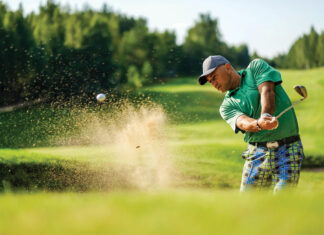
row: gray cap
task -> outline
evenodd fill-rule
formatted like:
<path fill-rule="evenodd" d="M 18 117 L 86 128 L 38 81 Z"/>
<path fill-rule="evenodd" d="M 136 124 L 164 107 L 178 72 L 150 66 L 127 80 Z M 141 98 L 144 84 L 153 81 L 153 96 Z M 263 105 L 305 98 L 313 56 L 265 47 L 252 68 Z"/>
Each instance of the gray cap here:
<path fill-rule="evenodd" d="M 218 66 L 225 64 L 230 63 L 226 58 L 220 55 L 213 55 L 215 56 L 210 56 L 204 60 L 203 65 L 203 71 L 202 75 L 199 76 L 198 81 L 200 85 L 204 85 L 207 81 L 207 80 L 206 76 L 213 72 Z"/>

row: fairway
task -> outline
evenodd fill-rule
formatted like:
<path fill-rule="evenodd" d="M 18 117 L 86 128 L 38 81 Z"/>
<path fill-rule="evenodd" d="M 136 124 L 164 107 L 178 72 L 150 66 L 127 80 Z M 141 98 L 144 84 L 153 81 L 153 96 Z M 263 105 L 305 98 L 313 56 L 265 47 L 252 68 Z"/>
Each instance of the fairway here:
<path fill-rule="evenodd" d="M 324 230 L 323 224 L 324 204 L 324 163 L 324 124 L 321 120 L 324 114 L 324 68 L 303 71 L 282 70 L 283 85 L 292 101 L 300 99 L 293 89 L 293 85 L 304 85 L 308 90 L 309 97 L 295 108 L 306 156 L 305 163 L 302 168 L 300 182 L 296 190 L 277 195 L 267 192 L 242 195 L 238 194 L 243 164 L 242 153 L 246 147 L 242 134 L 235 135 L 228 124 L 221 119 L 218 110 L 224 96 L 210 86 L 198 86 L 195 78 L 180 78 L 172 80 L 163 85 L 157 85 L 137 90 L 131 97 L 142 97 L 139 101 L 134 98 L 131 107 L 141 107 L 141 101 L 146 104 L 157 104 L 163 112 L 148 108 L 141 110 L 136 108 L 120 117 L 111 130 L 111 120 L 118 111 L 106 104 L 75 108 L 41 105 L 0 114 L 1 131 L 0 138 L 0 158 L 2 182 L 0 200 L 0 234 L 7 234 L 58 234 L 180 234 L 322 234 Z M 156 136 L 150 132 L 152 127 L 164 129 L 153 142 L 147 137 Z M 132 130 L 136 135 L 127 134 L 128 141 L 114 141 L 127 130 Z M 140 175 L 136 179 L 132 171 L 141 171 Z"/>

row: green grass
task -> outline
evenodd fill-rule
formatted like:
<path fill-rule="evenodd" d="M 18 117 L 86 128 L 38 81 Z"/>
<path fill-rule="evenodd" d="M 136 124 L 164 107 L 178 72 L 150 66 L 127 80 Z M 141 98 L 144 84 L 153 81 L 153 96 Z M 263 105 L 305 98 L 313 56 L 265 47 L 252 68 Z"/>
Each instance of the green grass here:
<path fill-rule="evenodd" d="M 93 140 L 93 134 L 114 115 L 115 110 L 108 105 L 86 107 L 54 106 L 43 105 L 0 114 L 0 189 L 4 192 L 0 196 L 0 234 L 108 234 L 216 234 L 274 234 L 321 234 L 324 228 L 321 222 L 324 209 L 322 200 L 324 191 L 324 172 L 305 170 L 305 166 L 312 167 L 323 167 L 324 151 L 322 147 L 324 140 L 324 124 L 322 120 L 324 113 L 324 68 L 305 71 L 281 71 L 284 81 L 283 86 L 293 101 L 300 98 L 292 89 L 293 85 L 299 84 L 307 86 L 309 97 L 295 108 L 306 155 L 299 185 L 296 191 L 289 192 L 274 196 L 267 192 L 238 195 L 243 163 L 241 154 L 246 147 L 241 134 L 235 135 L 228 124 L 221 119 L 218 110 L 223 96 L 209 85 L 198 86 L 195 78 L 182 78 L 173 80 L 166 84 L 143 88 L 132 95 L 135 105 L 148 100 L 161 104 L 168 113 L 170 120 L 167 131 L 168 145 L 176 172 L 171 186 L 158 190 L 138 191 L 124 174 L 128 164 L 120 162 L 114 146 L 110 143 L 98 146 Z M 82 128 L 91 123 L 90 134 L 85 135 Z M 63 193 L 54 193 L 50 191 L 59 191 Z"/>
<path fill-rule="evenodd" d="M 85 194 L 35 194 L 31 195 L 25 194 L 12 195 L 8 194 L 0 196 L 0 234 L 7 234 L 142 234 L 292 234 L 322 234 L 324 227 L 322 222 L 324 210 L 324 205 L 322 201 L 324 193 L 296 192 L 288 193 L 275 196 L 264 193 L 239 195 L 237 191 L 176 190 L 178 191 L 132 192 L 117 192 L 106 194 L 91 193 Z"/>

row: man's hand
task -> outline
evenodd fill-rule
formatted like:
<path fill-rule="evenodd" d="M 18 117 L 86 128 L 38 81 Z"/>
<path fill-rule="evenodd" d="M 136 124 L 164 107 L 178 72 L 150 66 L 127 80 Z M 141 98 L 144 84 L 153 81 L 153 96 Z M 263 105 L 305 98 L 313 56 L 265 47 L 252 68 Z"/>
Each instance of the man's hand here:
<path fill-rule="evenodd" d="M 276 118 L 276 117 L 265 116 L 261 116 L 258 120 L 258 125 L 262 128 L 260 129 L 267 130 L 272 130 L 277 128 L 279 124 L 277 119 Z"/>

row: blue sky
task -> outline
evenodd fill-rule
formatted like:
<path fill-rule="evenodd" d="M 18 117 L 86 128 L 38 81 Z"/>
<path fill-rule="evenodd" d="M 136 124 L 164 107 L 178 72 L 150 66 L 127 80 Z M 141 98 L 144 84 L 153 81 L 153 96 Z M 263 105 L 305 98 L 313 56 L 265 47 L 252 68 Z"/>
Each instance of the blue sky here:
<path fill-rule="evenodd" d="M 213 18 L 217 18 L 219 22 L 219 28 L 225 41 L 231 45 L 238 45 L 241 43 L 245 43 L 249 46 L 250 52 L 257 51 L 259 55 L 271 57 L 279 53 L 287 52 L 294 41 L 303 34 L 309 31 L 312 24 L 319 33 L 324 31 L 324 0 L 309 0 L 305 1 L 295 0 L 247 0 L 243 1 L 237 0 L 165 0 L 161 1 L 149 0 L 111 0 L 107 1 L 101 0 L 55 0 L 64 6 L 68 3 L 72 9 L 76 8 L 81 9 L 86 3 L 94 9 L 100 9 L 105 2 L 114 10 L 132 16 L 137 17 L 141 16 L 148 20 L 148 25 L 152 30 L 156 29 L 160 31 L 167 29 L 176 31 L 178 43 L 183 42 L 187 31 L 194 23 L 198 18 L 199 13 L 210 13 Z M 27 14 L 32 11 L 37 11 L 40 4 L 44 4 L 47 0 L 4 0 L 12 10 L 17 9 L 21 1 Z"/>

